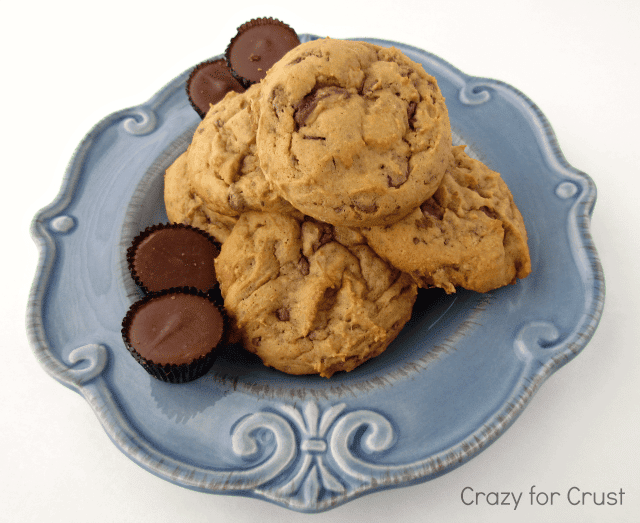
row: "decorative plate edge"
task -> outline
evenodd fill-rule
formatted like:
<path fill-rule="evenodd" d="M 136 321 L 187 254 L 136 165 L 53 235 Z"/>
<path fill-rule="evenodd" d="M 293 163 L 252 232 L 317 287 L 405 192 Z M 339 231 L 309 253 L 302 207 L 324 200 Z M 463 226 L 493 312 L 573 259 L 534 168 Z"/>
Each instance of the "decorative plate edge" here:
<path fill-rule="evenodd" d="M 394 473 L 386 473 L 322 501 L 313 501 L 308 495 L 304 501 L 293 500 L 278 489 L 261 487 L 266 481 L 248 483 L 244 488 L 206 488 L 207 483 L 193 480 L 199 474 L 210 475 L 211 471 L 190 467 L 161 455 L 138 436 L 123 416 L 103 380 L 96 379 L 106 364 L 100 345 L 87 349 L 93 356 L 93 373 L 75 372 L 51 354 L 42 323 L 42 309 L 47 285 L 56 264 L 56 242 L 54 236 L 47 228 L 56 217 L 61 218 L 56 232 L 63 233 L 73 226 L 73 218 L 62 214 L 72 201 L 86 153 L 96 136 L 119 120 L 133 119 L 131 133 L 145 133 L 153 123 L 154 109 L 168 96 L 181 86 L 188 71 L 173 79 L 146 103 L 116 112 L 104 118 L 93 127 L 77 147 L 69 163 L 57 197 L 37 213 L 32 222 L 30 232 L 39 250 L 38 264 L 28 300 L 26 324 L 29 340 L 38 360 L 45 370 L 64 385 L 81 393 L 93 409 L 110 438 L 127 456 L 151 473 L 177 484 L 201 491 L 223 494 L 240 493 L 273 502 L 284 507 L 303 512 L 322 512 L 361 496 L 386 488 L 424 482 L 457 468 L 486 448 L 514 422 L 546 379 L 580 352 L 591 338 L 600 320 L 604 306 L 605 284 L 603 271 L 589 229 L 597 194 L 595 184 L 587 174 L 572 167 L 565 159 L 552 128 L 543 113 L 526 95 L 502 81 L 467 76 L 449 63 L 426 51 L 400 43 L 367 38 L 370 42 L 404 48 L 428 57 L 438 64 L 450 78 L 453 74 L 462 86 L 471 80 L 492 85 L 510 92 L 516 100 L 532 114 L 538 126 L 537 133 L 550 164 L 557 172 L 584 181 L 584 189 L 571 209 L 569 225 L 576 234 L 572 251 L 579 259 L 575 263 L 586 263 L 594 284 L 586 287 L 592 291 L 580 323 L 569 337 L 547 358 L 540 358 L 527 365 L 504 407 L 483 426 L 457 445 L 425 460 L 394 468 Z M 319 38 L 313 35 L 301 35 L 301 41 Z"/>

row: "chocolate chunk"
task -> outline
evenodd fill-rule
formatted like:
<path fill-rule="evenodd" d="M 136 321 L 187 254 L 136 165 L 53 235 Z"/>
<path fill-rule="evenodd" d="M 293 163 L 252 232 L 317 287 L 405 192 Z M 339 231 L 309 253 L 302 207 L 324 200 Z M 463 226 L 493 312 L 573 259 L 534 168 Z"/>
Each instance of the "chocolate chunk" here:
<path fill-rule="evenodd" d="M 310 271 L 310 267 L 308 259 L 304 256 L 302 256 L 298 262 L 298 267 L 304 277 L 308 275 Z"/>
<path fill-rule="evenodd" d="M 361 201 L 355 201 L 354 199 L 353 203 L 354 207 L 359 210 L 365 213 L 374 213 L 377 211 L 378 207 L 376 203 L 375 202 L 369 203 Z"/>
<path fill-rule="evenodd" d="M 317 240 L 312 245 L 313 252 L 317 251 L 320 247 L 334 240 L 334 230 L 332 225 L 325 223 L 317 222 L 318 232 Z"/>
<path fill-rule="evenodd" d="M 297 128 L 303 127 L 305 124 L 307 119 L 316 107 L 318 99 L 317 98 L 317 91 L 313 91 L 305 96 L 296 106 L 294 112 L 294 120 L 296 124 Z"/>
<path fill-rule="evenodd" d="M 415 114 L 417 107 L 417 103 L 415 102 L 410 102 L 408 105 L 407 109 L 408 123 L 411 130 L 415 130 L 415 124 L 416 120 L 415 118 Z"/>
<path fill-rule="evenodd" d="M 400 179 L 394 179 L 392 176 L 388 175 L 387 178 L 387 183 L 389 187 L 392 187 L 397 188 L 403 185 L 404 182 L 406 181 L 407 177 L 405 177 L 399 180 Z"/>
<path fill-rule="evenodd" d="M 421 210 L 425 217 L 433 217 L 439 220 L 443 219 L 444 213 L 444 209 L 437 203 L 433 197 L 425 201 L 421 206 Z"/>
<path fill-rule="evenodd" d="M 191 104 L 195 111 L 203 118 L 209 110 L 210 106 L 219 102 L 228 92 L 233 91 L 240 93 L 245 90 L 238 80 L 233 76 L 227 65 L 225 59 L 221 59 L 206 61 L 196 66 L 192 71 L 187 82 L 187 94 Z"/>
<path fill-rule="evenodd" d="M 345 98 L 349 98 L 350 94 L 348 90 L 342 87 L 327 85 L 318 85 L 296 105 L 294 112 L 294 120 L 298 129 L 306 124 L 306 121 L 316 107 L 319 101 L 332 95 L 341 96 Z"/>
<path fill-rule="evenodd" d="M 231 185 L 229 188 L 227 197 L 229 206 L 232 209 L 238 212 L 242 212 L 246 206 L 246 202 L 243 195 L 242 191 L 238 189 L 235 185 Z"/>
<path fill-rule="evenodd" d="M 489 218 L 496 219 L 498 218 L 498 214 L 492 209 L 486 206 L 482 206 L 479 210 L 486 214 Z"/>
<path fill-rule="evenodd" d="M 332 309 L 336 303 L 339 290 L 338 288 L 329 287 L 325 289 L 322 299 L 317 306 L 318 310 L 322 310 L 327 311 Z"/>
<path fill-rule="evenodd" d="M 281 308 L 277 310 L 276 311 L 276 317 L 277 317 L 279 321 L 289 321 L 290 319 L 290 312 L 288 308 Z"/>
<path fill-rule="evenodd" d="M 383 164 L 380 168 L 384 171 L 390 172 L 387 176 L 387 183 L 389 187 L 397 188 L 402 186 L 409 178 L 410 170 L 409 159 L 402 159 L 402 160 L 398 157 L 396 157 L 396 166 L 399 167 L 403 166 L 402 172 L 398 173 L 396 169 L 387 169 Z"/>

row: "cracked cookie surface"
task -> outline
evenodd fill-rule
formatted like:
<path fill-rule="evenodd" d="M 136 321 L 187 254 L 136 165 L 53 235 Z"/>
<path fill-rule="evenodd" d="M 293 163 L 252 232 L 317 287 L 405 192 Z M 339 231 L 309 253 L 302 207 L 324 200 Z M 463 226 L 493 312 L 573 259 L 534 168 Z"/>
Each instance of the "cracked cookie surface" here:
<path fill-rule="evenodd" d="M 216 258 L 216 270 L 227 312 L 242 335 L 245 348 L 259 356 L 265 364 L 290 374 L 318 374 L 327 377 L 338 371 L 350 371 L 365 361 L 383 352 L 410 318 L 417 291 L 416 285 L 410 276 L 393 268 L 374 253 L 358 233 L 311 220 L 299 221 L 291 217 L 273 213 L 249 212 L 242 215 Z"/>
<path fill-rule="evenodd" d="M 256 84 L 243 93 L 232 92 L 211 108 L 197 128 L 188 149 L 167 171 L 165 178 L 165 204 L 170 220 L 204 228 L 222 243 L 240 215 L 247 210 L 271 211 L 299 215 L 297 211 L 277 194 L 263 175 L 256 154 L 257 107 L 256 102 L 260 95 L 260 85 Z"/>
<path fill-rule="evenodd" d="M 394 48 L 386 48 L 363 42 L 322 39 L 302 44 L 291 51 L 270 70 L 262 83 L 257 139 L 260 164 L 265 175 L 282 197 L 302 212 L 319 220 L 337 225 L 359 226 L 380 225 L 395 222 L 433 194 L 442 179 L 451 154 L 451 131 L 445 102 L 434 78 L 426 73 L 422 67 Z"/>
<path fill-rule="evenodd" d="M 491 170 L 481 162 L 470 157 L 464 151 L 464 146 L 455 146 L 453 150 L 454 160 L 436 192 L 402 220 L 390 226 L 366 228 L 361 230 L 371 248 L 394 266 L 412 275 L 421 287 L 441 287 L 451 294 L 458 287 L 484 292 L 515 282 L 517 278 L 525 278 L 532 270 L 523 218 L 515 204 L 511 193 L 499 174 Z"/>
<path fill-rule="evenodd" d="M 185 152 L 178 157 L 170 167 L 166 170 L 164 178 L 164 200 L 167 216 L 172 223 L 181 223 L 194 226 L 206 231 L 220 243 L 224 242 L 238 218 L 219 213 L 207 206 L 201 197 L 196 194 L 191 187 L 187 174 L 187 153 Z"/>

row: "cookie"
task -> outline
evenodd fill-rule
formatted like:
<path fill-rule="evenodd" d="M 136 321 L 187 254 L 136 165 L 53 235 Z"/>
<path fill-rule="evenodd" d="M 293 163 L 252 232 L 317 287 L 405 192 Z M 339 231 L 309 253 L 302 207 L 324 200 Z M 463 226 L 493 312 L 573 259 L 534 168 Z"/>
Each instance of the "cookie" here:
<path fill-rule="evenodd" d="M 217 242 L 221 243 L 226 239 L 237 220 L 237 216 L 229 216 L 209 208 L 200 196 L 195 193 L 190 184 L 187 174 L 187 151 L 178 157 L 170 167 L 166 170 L 164 178 L 164 197 L 165 209 L 169 220 L 173 223 L 180 223 L 193 226 L 203 230 L 210 234 Z"/>
<path fill-rule="evenodd" d="M 451 130 L 445 101 L 434 77 L 398 50 L 363 42 L 320 39 L 301 44 L 276 63 L 263 80 L 257 139 L 260 164 L 265 176 L 284 199 L 305 214 L 334 225 L 365 226 L 389 224 L 399 220 L 432 195 L 442 179 L 451 155 Z"/>
<path fill-rule="evenodd" d="M 187 152 L 186 162 L 186 172 L 189 184 L 194 194 L 202 200 L 203 204 L 209 211 L 229 217 L 236 217 L 248 210 L 256 210 L 273 212 L 296 213 L 295 209 L 272 190 L 271 186 L 262 173 L 256 154 L 256 131 L 257 127 L 256 102 L 260 95 L 260 86 L 256 84 L 242 94 L 230 93 L 220 102 L 211 108 L 196 130 Z"/>
<path fill-rule="evenodd" d="M 242 335 L 245 348 L 259 356 L 266 365 L 290 374 L 317 374 L 328 377 L 338 371 L 350 371 L 370 358 L 382 353 L 410 318 L 417 291 L 416 285 L 410 276 L 392 268 L 363 243 L 358 243 L 359 235 L 353 231 L 340 231 L 328 224 L 307 220 L 301 222 L 289 216 L 251 211 L 242 215 L 216 258 L 215 266 L 227 313 Z"/>
<path fill-rule="evenodd" d="M 459 287 L 480 292 L 485 292 L 515 282 L 517 278 L 525 278 L 532 270 L 523 219 L 513 200 L 512 195 L 500 175 L 466 154 L 462 145 L 453 148 L 454 160 L 436 192 L 402 220 L 390 226 L 366 228 L 361 230 L 371 248 L 395 267 L 412 275 L 421 287 L 439 287 L 452 294 Z"/>

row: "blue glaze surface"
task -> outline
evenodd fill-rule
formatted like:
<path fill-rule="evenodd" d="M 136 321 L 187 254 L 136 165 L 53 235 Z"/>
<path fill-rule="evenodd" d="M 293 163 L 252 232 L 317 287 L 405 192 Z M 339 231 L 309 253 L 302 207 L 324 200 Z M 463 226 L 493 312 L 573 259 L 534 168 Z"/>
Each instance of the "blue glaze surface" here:
<path fill-rule="evenodd" d="M 447 101 L 455 142 L 468 144 L 467 151 L 501 173 L 511 190 L 527 226 L 534 273 L 518 283 L 483 295 L 462 290 L 451 297 L 437 290 L 421 292 L 412 319 L 385 353 L 351 372 L 330 378 L 289 376 L 264 367 L 253 356 L 231 347 L 223 352 L 208 375 L 185 385 L 170 385 L 153 379 L 134 361 L 123 345 L 119 327 L 128 307 L 141 295 L 127 272 L 125 252 L 132 238 L 147 225 L 167 220 L 162 199 L 164 170 L 185 150 L 200 119 L 189 105 L 184 86 L 189 70 L 176 78 L 145 104 L 114 113 L 97 124 L 77 148 L 57 199 L 35 215 L 31 232 L 40 249 L 40 259 L 29 302 L 27 317 L 31 345 L 41 364 L 54 378 L 83 395 L 118 448 L 142 467 L 171 482 L 200 491 L 258 497 L 298 511 L 319 512 L 375 490 L 432 479 L 459 466 L 483 450 L 510 426 L 545 380 L 584 348 L 597 327 L 603 308 L 605 289 L 603 273 L 588 229 L 597 191 L 590 177 L 568 165 L 543 114 L 524 94 L 499 81 L 467 76 L 439 58 L 417 48 L 383 40 L 364 39 L 385 46 L 394 45 L 436 77 Z"/>

